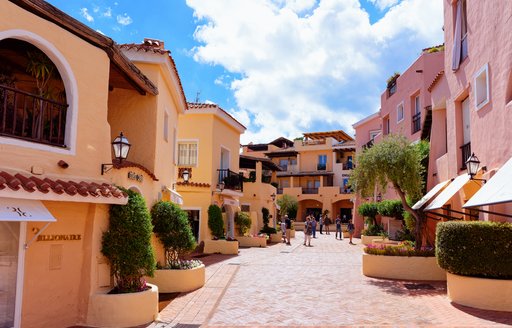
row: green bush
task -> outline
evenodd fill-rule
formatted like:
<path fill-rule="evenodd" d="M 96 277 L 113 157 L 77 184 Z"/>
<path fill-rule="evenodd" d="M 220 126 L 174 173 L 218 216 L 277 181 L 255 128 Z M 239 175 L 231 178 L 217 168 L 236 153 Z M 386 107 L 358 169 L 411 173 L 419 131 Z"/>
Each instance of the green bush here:
<path fill-rule="evenodd" d="M 378 207 L 377 203 L 362 203 L 358 208 L 358 213 L 366 218 L 370 219 L 371 220 L 371 224 L 374 225 L 376 224 L 376 220 L 375 218 L 378 213 Z"/>
<path fill-rule="evenodd" d="M 158 201 L 153 207 L 151 211 L 152 222 L 154 226 L 153 231 L 162 244 L 164 249 L 167 267 L 171 269 L 178 269 L 182 268 L 181 262 L 184 260 L 184 256 L 196 247 L 195 239 L 190 226 L 187 213 L 181 209 L 178 205 L 165 201 Z"/>
<path fill-rule="evenodd" d="M 267 224 L 267 226 L 264 226 L 260 231 L 260 233 L 268 234 L 270 234 L 268 235 L 277 233 L 277 230 L 275 228 L 271 227 L 270 228 Z"/>
<path fill-rule="evenodd" d="M 150 215 L 143 198 L 140 194 L 121 188 L 124 192 L 128 194 L 129 199 L 127 205 L 112 205 L 110 208 L 109 228 L 103 235 L 101 252 L 108 259 L 111 269 L 111 273 L 114 277 L 116 286 L 115 292 L 120 293 L 127 293 L 145 290 L 145 285 L 144 276 L 153 276 L 156 265 L 153 249 L 151 245 L 151 234 L 153 227 L 151 223 Z"/>
<path fill-rule="evenodd" d="M 244 237 L 249 230 L 252 222 L 250 217 L 248 213 L 242 212 L 237 212 L 235 218 L 235 223 L 238 227 L 239 235 Z"/>
<path fill-rule="evenodd" d="M 394 218 L 399 220 L 403 219 L 403 212 L 404 210 L 402 204 L 400 200 L 384 200 L 381 202 L 377 203 L 377 210 L 380 215 Z"/>
<path fill-rule="evenodd" d="M 298 207 L 298 203 L 297 199 L 293 196 L 286 194 L 283 195 L 277 199 L 276 203 L 280 206 L 280 212 L 281 216 L 288 215 L 290 219 L 292 219 L 296 218 L 297 211 Z"/>
<path fill-rule="evenodd" d="M 426 247 L 419 249 L 415 249 L 415 245 L 414 242 L 407 241 L 401 243 L 398 245 L 372 244 L 364 248 L 364 252 L 368 254 L 374 255 L 397 256 L 409 256 L 434 257 L 435 253 L 434 249 L 430 247 Z"/>
<path fill-rule="evenodd" d="M 208 226 L 211 231 L 212 234 L 215 239 L 219 239 L 223 237 L 224 233 L 224 224 L 222 216 L 222 212 L 219 206 L 213 204 L 209 206 L 208 211 Z"/>
<path fill-rule="evenodd" d="M 367 236 L 380 236 L 383 231 L 384 233 L 384 229 L 382 225 L 380 224 L 370 224 L 367 229 L 362 230 L 361 234 Z"/>
<path fill-rule="evenodd" d="M 436 234 L 436 255 L 439 266 L 449 272 L 455 274 L 466 276 L 503 279 L 512 279 L 512 224 L 508 223 L 500 223 L 481 221 L 466 222 L 461 221 L 438 223 Z"/>

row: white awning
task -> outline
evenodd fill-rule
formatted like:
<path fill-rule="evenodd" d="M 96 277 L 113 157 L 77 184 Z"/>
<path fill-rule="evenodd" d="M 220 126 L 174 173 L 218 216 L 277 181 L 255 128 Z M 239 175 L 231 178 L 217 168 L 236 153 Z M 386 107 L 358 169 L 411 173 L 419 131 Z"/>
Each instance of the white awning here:
<path fill-rule="evenodd" d="M 462 174 L 456 178 L 425 208 L 425 211 L 433 210 L 442 208 L 469 180 L 469 174 Z"/>
<path fill-rule="evenodd" d="M 56 222 L 56 220 L 41 202 L 37 200 L 32 200 L 12 198 L 0 198 L 0 221 L 13 221 L 52 222 Z"/>
<path fill-rule="evenodd" d="M 477 191 L 466 203 L 463 207 L 465 208 L 470 207 L 482 206 L 503 203 L 512 202 L 512 157 L 498 170 L 496 174 Z"/>
<path fill-rule="evenodd" d="M 170 197 L 171 201 L 172 202 L 179 205 L 183 205 L 183 199 L 181 195 L 176 191 L 171 189 L 169 189 L 170 193 Z"/>
<path fill-rule="evenodd" d="M 417 210 L 421 208 L 423 206 L 431 199 L 437 195 L 448 183 L 452 181 L 453 180 L 446 180 L 436 185 L 416 203 L 412 206 L 412 209 Z"/>

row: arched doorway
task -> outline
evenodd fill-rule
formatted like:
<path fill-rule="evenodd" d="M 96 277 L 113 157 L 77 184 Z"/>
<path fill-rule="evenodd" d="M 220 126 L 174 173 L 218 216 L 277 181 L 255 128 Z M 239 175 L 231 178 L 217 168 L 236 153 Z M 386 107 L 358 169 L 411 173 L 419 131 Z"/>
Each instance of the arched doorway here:
<path fill-rule="evenodd" d="M 297 221 L 300 222 L 304 222 L 306 216 L 312 214 L 317 220 L 319 219 L 322 212 L 323 205 L 322 202 L 316 200 L 310 199 L 305 199 L 307 200 L 303 200 L 299 201 L 299 206 L 297 216 Z"/>
<path fill-rule="evenodd" d="M 349 200 L 345 199 L 344 200 L 340 200 L 333 203 L 332 206 L 333 210 L 332 217 L 335 218 L 338 214 L 342 220 L 342 223 L 347 224 L 350 219 L 352 219 L 353 215 L 353 202 Z"/>

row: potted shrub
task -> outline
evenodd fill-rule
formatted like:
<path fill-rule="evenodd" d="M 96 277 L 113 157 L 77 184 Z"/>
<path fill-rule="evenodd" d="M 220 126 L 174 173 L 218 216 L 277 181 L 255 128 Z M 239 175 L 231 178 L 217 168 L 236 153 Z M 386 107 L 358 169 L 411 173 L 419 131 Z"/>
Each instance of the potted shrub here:
<path fill-rule="evenodd" d="M 249 236 L 248 233 L 250 229 L 252 221 L 248 213 L 244 212 L 237 212 L 235 216 L 235 223 L 238 229 L 238 235 L 237 239 L 239 243 L 239 246 L 246 247 L 266 247 L 266 240 L 265 236 L 258 235 L 256 236 Z"/>
<path fill-rule="evenodd" d="M 423 247 L 416 250 L 414 242 L 408 241 L 404 241 L 397 245 L 393 245 L 382 243 L 371 244 L 364 248 L 362 263 L 363 274 L 371 277 L 391 279 L 414 280 L 438 280 L 442 281 L 446 280 L 446 273 L 437 264 L 435 256 L 435 250 L 431 247 Z"/>
<path fill-rule="evenodd" d="M 266 234 L 270 237 L 267 240 L 267 242 L 280 242 L 282 237 L 278 235 L 276 229 L 268 225 L 270 221 L 270 213 L 268 209 L 264 207 L 262 207 L 263 227 L 260 231 L 260 234 Z"/>
<path fill-rule="evenodd" d="M 151 244 L 151 234 L 152 228 L 149 212 L 141 195 L 132 191 L 123 189 L 129 199 L 127 205 L 111 205 L 109 227 L 103 235 L 101 252 L 108 260 L 114 280 L 114 288 L 109 292 L 95 294 L 91 298 L 88 314 L 87 324 L 93 326 L 109 326 L 124 327 L 140 325 L 153 321 L 158 316 L 158 287 L 146 283 L 144 276 L 153 276 L 155 267 L 154 253 Z M 136 309 L 136 313 L 126 313 L 126 309 Z"/>
<path fill-rule="evenodd" d="M 153 231 L 163 247 L 165 256 L 165 265 L 158 265 L 153 278 L 148 278 L 148 281 L 158 286 L 160 292 L 166 293 L 177 292 L 186 292 L 194 290 L 203 286 L 205 282 L 205 266 L 200 260 L 188 260 L 184 257 L 191 252 L 196 246 L 196 242 L 189 223 L 187 213 L 177 205 L 167 201 L 159 201 L 153 207 L 151 211 L 152 222 L 154 226 Z"/>
<path fill-rule="evenodd" d="M 211 254 L 211 253 L 232 254 L 238 254 L 238 242 L 235 240 L 225 240 L 224 235 L 224 222 L 222 216 L 222 212 L 219 206 L 214 204 L 209 206 L 208 211 L 208 226 L 211 232 L 212 236 L 212 240 L 205 239 L 204 241 L 205 245 L 204 249 L 204 253 Z"/>
<path fill-rule="evenodd" d="M 378 203 L 363 203 L 358 208 L 358 213 L 364 217 L 367 223 L 367 228 L 361 231 L 361 242 L 365 245 L 371 244 L 374 239 L 378 239 L 382 240 L 381 232 L 385 231 L 382 226 L 376 222 L 376 217 L 378 213 Z"/>
<path fill-rule="evenodd" d="M 449 298 L 454 302 L 463 305 L 482 309 L 500 311 L 512 311 L 512 256 L 512 224 L 481 221 L 466 222 L 462 221 L 438 223 L 436 230 L 436 255 L 439 266 L 447 271 L 447 289 Z"/>

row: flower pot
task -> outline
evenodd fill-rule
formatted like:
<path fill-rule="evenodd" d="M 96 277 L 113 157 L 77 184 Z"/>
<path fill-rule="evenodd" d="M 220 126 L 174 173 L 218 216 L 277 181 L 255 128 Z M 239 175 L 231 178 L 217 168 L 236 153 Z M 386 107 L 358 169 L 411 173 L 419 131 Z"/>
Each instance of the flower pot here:
<path fill-rule="evenodd" d="M 239 246 L 244 247 L 266 247 L 266 237 L 258 237 L 242 236 L 238 236 L 237 239 L 239 243 Z"/>
<path fill-rule="evenodd" d="M 131 327 L 146 324 L 155 320 L 158 315 L 158 287 L 152 284 L 148 284 L 149 289 L 141 292 L 117 294 L 108 294 L 108 291 L 91 295 L 89 302 L 86 324 L 89 326 L 100 327 Z"/>
<path fill-rule="evenodd" d="M 206 254 L 212 254 L 216 253 L 225 254 L 238 254 L 238 241 L 215 240 L 205 240 L 204 251 L 202 251 Z"/>
<path fill-rule="evenodd" d="M 381 278 L 407 280 L 421 280 L 446 281 L 446 272 L 437 265 L 437 261 L 435 257 L 403 256 L 393 256 L 379 255 L 363 254 L 362 265 L 363 274 L 370 277 Z"/>
<path fill-rule="evenodd" d="M 270 234 L 270 239 L 269 239 L 271 243 L 279 243 L 283 241 L 282 234 L 283 233 L 277 233 L 275 234 Z"/>
<path fill-rule="evenodd" d="M 471 307 L 487 310 L 512 312 L 512 280 L 481 278 L 456 275 L 457 274 L 447 273 L 447 290 L 449 298 L 455 303 Z"/>
<path fill-rule="evenodd" d="M 160 293 L 187 292 L 195 290 L 205 285 L 205 265 L 203 264 L 199 266 L 191 269 L 163 269 L 155 270 L 154 277 L 146 277 L 147 281 L 157 286 Z"/>

